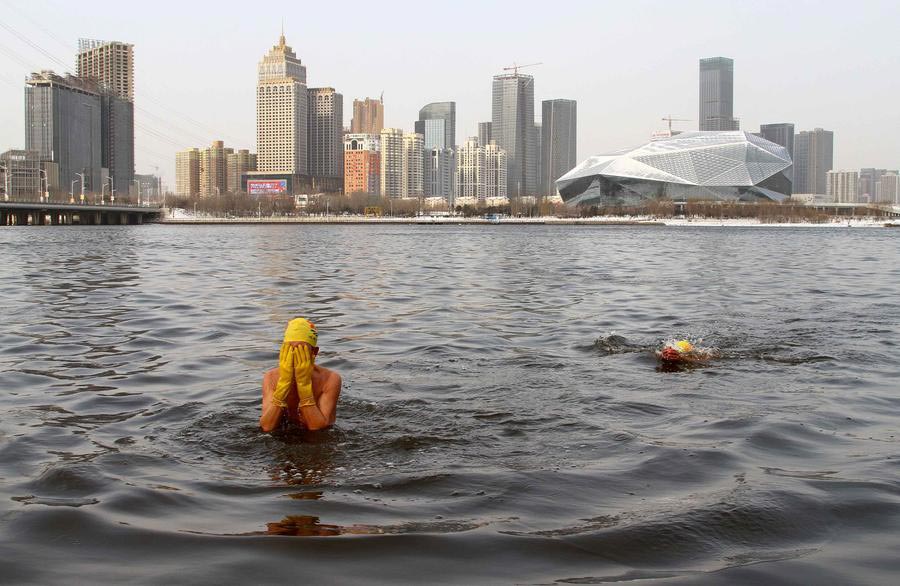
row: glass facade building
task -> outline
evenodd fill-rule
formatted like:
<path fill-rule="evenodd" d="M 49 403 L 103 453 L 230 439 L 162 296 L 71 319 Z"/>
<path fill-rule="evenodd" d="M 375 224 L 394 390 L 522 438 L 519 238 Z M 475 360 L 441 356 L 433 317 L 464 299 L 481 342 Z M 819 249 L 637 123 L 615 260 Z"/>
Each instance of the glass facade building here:
<path fill-rule="evenodd" d="M 704 131 L 730 131 L 739 129 L 738 121 L 733 117 L 733 60 L 725 57 L 715 57 L 700 59 L 699 70 L 699 130 Z"/>
<path fill-rule="evenodd" d="M 515 197 L 535 194 L 537 189 L 538 163 L 534 146 L 535 131 L 534 118 L 534 81 L 533 76 L 515 73 L 494 76 L 492 91 L 492 106 L 491 139 L 507 153 L 507 197 Z"/>
<path fill-rule="evenodd" d="M 590 157 L 558 180 L 555 185 L 564 201 L 571 204 L 632 205 L 653 199 L 688 200 L 734 200 L 751 201 L 760 200 L 783 201 L 791 192 L 791 179 L 784 172 L 793 164 L 786 148 L 749 133 L 738 131 L 689 132 L 651 142 L 641 147 L 611 154 Z"/>
<path fill-rule="evenodd" d="M 577 165 L 576 150 L 576 125 L 577 105 L 575 100 L 560 99 L 542 101 L 541 195 L 555 195 L 555 182 L 564 174 Z"/>
<path fill-rule="evenodd" d="M 442 149 L 455 149 L 456 143 L 456 102 L 438 102 L 425 105 L 419 112 L 419 118 L 415 125 L 415 131 L 424 136 L 425 149 L 437 148 Z"/>
<path fill-rule="evenodd" d="M 811 131 L 803 131 L 795 135 L 794 144 L 795 153 L 794 160 L 794 193 L 803 194 L 825 194 L 827 190 L 826 173 L 833 169 L 833 132 L 818 128 Z"/>

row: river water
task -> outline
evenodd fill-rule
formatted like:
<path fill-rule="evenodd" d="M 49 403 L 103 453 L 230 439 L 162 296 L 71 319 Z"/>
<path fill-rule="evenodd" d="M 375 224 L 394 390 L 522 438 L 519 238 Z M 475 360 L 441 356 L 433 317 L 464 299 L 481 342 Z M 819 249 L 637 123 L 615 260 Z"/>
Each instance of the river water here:
<path fill-rule="evenodd" d="M 882 584 L 895 582 L 900 563 L 900 231 L 884 229 L 475 226 L 150 226 L 0 229 L 2 316 L 0 347 L 0 583 L 297 583 L 342 583 L 588 584 L 634 580 L 650 583 Z M 316 434 L 287 428 L 269 436 L 258 431 L 261 375 L 275 364 L 285 322 L 301 314 L 319 325 L 322 365 L 339 371 L 344 381 L 336 427 Z M 652 350 L 673 337 L 688 337 L 720 355 L 706 367 L 675 371 L 658 369 Z"/>

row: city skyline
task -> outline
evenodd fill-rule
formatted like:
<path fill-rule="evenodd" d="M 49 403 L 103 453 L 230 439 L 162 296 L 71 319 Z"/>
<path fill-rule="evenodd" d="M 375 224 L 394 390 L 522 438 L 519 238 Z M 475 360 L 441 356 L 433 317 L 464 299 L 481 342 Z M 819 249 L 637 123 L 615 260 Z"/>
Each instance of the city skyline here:
<path fill-rule="evenodd" d="M 477 134 L 477 123 L 491 119 L 491 78 L 513 63 L 544 62 L 528 72 L 535 77 L 535 101 L 564 97 L 579 101 L 578 152 L 583 155 L 643 143 L 651 131 L 662 129 L 661 116 L 696 118 L 698 58 L 720 55 L 735 59 L 734 112 L 746 130 L 776 121 L 793 121 L 798 132 L 822 126 L 836 133 L 834 168 L 897 168 L 900 139 L 887 130 L 900 124 L 888 97 L 896 94 L 897 80 L 878 73 L 898 57 L 888 34 L 873 34 L 900 14 L 900 9 L 889 3 L 864 3 L 849 24 L 817 15 L 800 25 L 801 6 L 735 6 L 711 16 L 705 1 L 677 7 L 645 2 L 616 8 L 617 14 L 639 14 L 640 22 L 620 30 L 587 27 L 563 48 L 535 32 L 551 23 L 509 14 L 508 18 L 525 26 L 518 35 L 506 34 L 468 49 L 455 42 L 434 53 L 397 52 L 415 38 L 425 46 L 455 38 L 462 29 L 458 15 L 448 15 L 444 28 L 433 34 L 392 39 L 377 34 L 383 18 L 349 20 L 341 30 L 315 31 L 300 27 L 304 19 L 291 4 L 274 4 L 284 16 L 285 34 L 309 72 L 309 87 L 333 86 L 347 101 L 385 94 L 385 125 L 411 131 L 419 109 L 428 102 L 455 101 L 458 105 L 457 140 Z M 17 33 L 4 40 L 2 87 L 3 148 L 23 148 L 24 123 L 21 108 L 24 79 L 33 70 L 74 71 L 78 38 L 105 38 L 135 45 L 136 173 L 148 173 L 158 166 L 169 189 L 174 188 L 175 152 L 220 138 L 256 152 L 254 106 L 257 59 L 277 41 L 280 23 L 277 19 L 216 17 L 203 30 L 242 31 L 238 34 L 198 37 L 191 18 L 172 20 L 134 6 L 128 19 L 90 3 L 73 8 L 59 2 L 40 1 L 26 6 L 11 6 L 5 21 Z M 661 33 L 666 18 L 703 31 L 701 36 L 673 35 L 665 53 L 627 38 L 638 30 Z M 336 51 L 324 40 L 346 29 L 360 36 L 367 47 L 366 60 L 357 60 L 353 51 Z M 762 43 L 752 35 L 737 34 L 753 23 L 772 25 L 778 30 L 794 31 Z M 830 35 L 839 33 L 847 46 L 824 60 L 817 54 Z M 200 44 L 220 57 L 202 64 L 181 58 Z M 784 52 L 805 60 L 802 71 L 781 72 Z M 590 79 L 582 74 L 586 64 L 603 58 L 607 74 Z M 636 49 L 614 59 L 606 54 L 625 41 Z M 443 58 L 445 66 L 433 77 L 426 65 Z M 698 127 L 695 119 L 676 128 L 685 130 Z M 870 88 L 868 93 L 849 92 L 854 85 Z M 622 91 L 609 91 L 608 75 Z M 98 18 L 76 18 L 93 9 Z M 321 16 L 327 12 L 322 6 L 308 8 Z M 829 82 L 840 73 L 841 88 Z M 209 100 L 210 87 L 215 89 L 216 100 Z M 810 34 L 822 42 L 809 43 Z M 490 15 L 502 12 L 489 6 Z"/>

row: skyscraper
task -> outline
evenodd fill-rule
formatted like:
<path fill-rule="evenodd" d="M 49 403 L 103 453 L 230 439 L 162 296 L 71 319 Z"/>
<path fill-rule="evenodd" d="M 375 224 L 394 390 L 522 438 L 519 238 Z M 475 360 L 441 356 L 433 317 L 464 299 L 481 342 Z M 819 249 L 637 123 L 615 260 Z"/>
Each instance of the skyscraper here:
<path fill-rule="evenodd" d="M 201 197 L 209 197 L 220 196 L 228 191 L 227 159 L 234 152 L 232 148 L 226 148 L 223 141 L 213 141 L 210 147 L 201 150 L 199 155 L 200 185 L 199 193 Z"/>
<path fill-rule="evenodd" d="M 458 149 L 457 178 L 457 193 L 460 198 L 475 198 L 482 201 L 488 198 L 507 197 L 507 153 L 495 143 L 484 146 L 480 144 L 478 137 L 471 137 Z"/>
<path fill-rule="evenodd" d="M 196 148 L 190 148 L 176 153 L 176 195 L 180 197 L 193 197 L 198 195 L 200 191 L 200 151 Z"/>
<path fill-rule="evenodd" d="M 96 84 L 91 81 L 71 76 L 61 77 L 49 71 L 32 74 L 26 82 L 25 95 L 25 116 L 26 150 L 37 151 L 40 160 L 57 163 L 59 167 L 59 182 L 65 191 L 73 190 L 72 181 L 80 182 L 74 189 L 79 191 L 100 193 L 103 189 L 101 120 L 102 112 L 102 100 Z M 116 190 L 127 190 L 128 185 L 121 185 Z"/>
<path fill-rule="evenodd" d="M 699 130 L 704 131 L 722 131 L 739 130 L 739 124 L 733 115 L 733 60 L 725 57 L 701 58 L 699 64 Z"/>
<path fill-rule="evenodd" d="M 405 133 L 402 138 L 403 150 L 402 166 L 403 170 L 401 197 L 418 197 L 424 195 L 424 137 L 417 133 Z"/>
<path fill-rule="evenodd" d="M 802 131 L 794 137 L 794 170 L 793 193 L 802 194 L 826 194 L 826 173 L 833 168 L 833 132 L 817 128 L 812 131 Z"/>
<path fill-rule="evenodd" d="M 537 187 L 537 164 L 534 148 L 529 148 L 529 143 L 533 144 L 534 134 L 534 81 L 533 76 L 518 73 L 494 75 L 492 91 L 492 115 L 491 132 L 493 141 L 507 152 L 507 191 L 510 198 L 534 194 Z"/>
<path fill-rule="evenodd" d="M 419 110 L 419 118 L 415 125 L 415 131 L 423 135 L 425 148 L 430 149 L 436 148 L 445 149 L 454 149 L 456 145 L 456 102 L 444 102 L 430 103 Z"/>
<path fill-rule="evenodd" d="M 353 107 L 353 117 L 351 121 L 351 133 L 358 134 L 380 134 L 384 127 L 384 113 L 383 98 L 377 100 L 366 97 L 364 100 L 354 100 Z"/>
<path fill-rule="evenodd" d="M 785 147 L 788 151 L 789 155 L 793 158 L 794 154 L 794 139 L 795 137 L 794 124 L 790 123 L 774 123 L 772 124 L 764 124 L 760 125 L 760 129 L 759 136 L 765 139 Z"/>
<path fill-rule="evenodd" d="M 877 201 L 877 197 L 876 188 L 878 183 L 885 174 L 892 173 L 896 174 L 897 170 L 891 171 L 886 169 L 864 168 L 859 170 L 859 182 L 858 193 L 860 197 L 868 197 L 867 201 Z"/>
<path fill-rule="evenodd" d="M 481 145 L 485 146 L 489 144 L 492 140 L 492 122 L 479 122 L 478 125 L 478 138 Z"/>
<path fill-rule="evenodd" d="M 837 171 L 831 170 L 826 173 L 826 194 L 834 203 L 855 203 L 859 201 L 858 194 L 859 173 L 856 171 Z"/>
<path fill-rule="evenodd" d="M 308 174 L 318 177 L 343 177 L 343 96 L 330 87 L 324 88 L 310 88 L 308 92 L 309 99 L 308 152 L 309 157 Z"/>
<path fill-rule="evenodd" d="M 507 158 L 506 151 L 499 147 L 496 143 L 492 142 L 484 147 L 484 173 L 482 174 L 483 180 L 483 198 L 503 198 L 507 197 Z"/>
<path fill-rule="evenodd" d="M 366 193 L 372 195 L 377 195 L 381 194 L 380 179 L 380 135 L 368 134 L 347 134 L 344 139 L 344 192 L 346 196 L 356 193 Z"/>
<path fill-rule="evenodd" d="M 425 196 L 432 197 L 442 197 L 452 204 L 455 194 L 456 172 L 456 152 L 451 148 L 424 148 L 423 171 L 423 191 Z"/>
<path fill-rule="evenodd" d="M 576 152 L 577 105 L 575 100 L 563 99 L 555 99 L 542 101 L 542 178 L 541 195 L 554 195 L 556 192 L 555 181 L 577 165 Z"/>
<path fill-rule="evenodd" d="M 133 45 L 117 41 L 107 41 L 80 39 L 76 67 L 78 77 L 94 81 L 101 95 L 101 166 L 107 169 L 117 191 L 127 192 L 134 178 L 134 72 Z"/>
<path fill-rule="evenodd" d="M 305 175 L 308 171 L 308 93 L 306 85 L 306 69 L 281 34 L 279 41 L 258 64 L 257 111 L 257 135 L 258 167 L 261 172 L 279 172 Z"/>
<path fill-rule="evenodd" d="M 890 203 L 894 205 L 900 205 L 900 178 L 897 171 L 889 171 L 880 176 L 879 181 L 876 183 L 875 194 L 869 201 Z"/>

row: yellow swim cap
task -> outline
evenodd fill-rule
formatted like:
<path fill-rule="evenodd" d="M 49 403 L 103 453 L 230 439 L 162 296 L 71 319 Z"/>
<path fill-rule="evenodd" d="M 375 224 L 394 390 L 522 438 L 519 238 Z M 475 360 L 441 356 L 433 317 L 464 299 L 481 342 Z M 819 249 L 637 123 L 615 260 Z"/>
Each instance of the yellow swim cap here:
<path fill-rule="evenodd" d="M 288 323 L 284 336 L 284 342 L 305 342 L 314 347 L 317 347 L 317 333 L 316 326 L 311 322 L 303 318 L 295 318 Z"/>
<path fill-rule="evenodd" d="M 681 352 L 691 352 L 693 349 L 693 345 L 686 340 L 681 340 L 675 343 L 675 347 Z"/>

